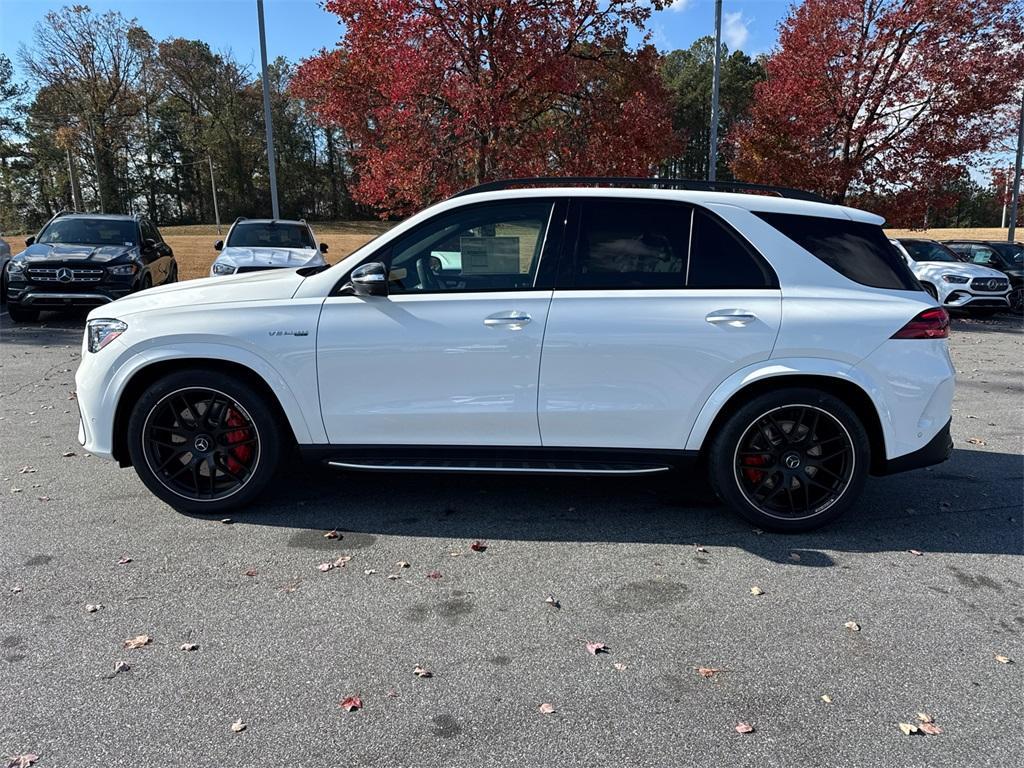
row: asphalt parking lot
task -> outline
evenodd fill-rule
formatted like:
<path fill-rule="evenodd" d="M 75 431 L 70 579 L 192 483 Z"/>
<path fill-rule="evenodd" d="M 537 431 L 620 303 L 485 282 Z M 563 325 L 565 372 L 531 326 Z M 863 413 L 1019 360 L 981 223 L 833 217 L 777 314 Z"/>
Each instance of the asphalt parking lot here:
<path fill-rule="evenodd" d="M 77 444 L 73 375 L 80 349 L 82 316 L 45 315 L 41 325 L 2 326 L 0 637 L 0 757 L 35 753 L 40 766 L 718 766 L 1012 766 L 1024 751 L 1024 529 L 1022 525 L 1024 334 L 1014 319 L 955 320 L 951 346 L 959 374 L 952 460 L 938 467 L 871 481 L 859 508 L 836 525 L 810 535 L 784 536 L 758 532 L 716 504 L 702 484 L 686 476 L 650 481 L 358 475 L 291 469 L 263 505 L 227 522 L 178 514 L 150 497 L 133 473 L 84 454 Z M 942 733 L 903 735 L 898 723 L 921 723 L 917 713 L 929 714 Z M 126 639 L 149 636 L 143 648 L 125 649 Z M 363 707 L 346 712 L 339 703 L 358 696 Z M 587 643 L 604 643 L 608 653 L 588 654 Z"/>

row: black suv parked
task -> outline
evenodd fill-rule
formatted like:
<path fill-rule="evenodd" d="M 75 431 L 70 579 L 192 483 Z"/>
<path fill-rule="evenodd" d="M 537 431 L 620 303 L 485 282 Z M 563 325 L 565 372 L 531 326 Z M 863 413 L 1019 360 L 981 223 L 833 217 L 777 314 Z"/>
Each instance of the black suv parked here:
<path fill-rule="evenodd" d="M 961 240 L 949 240 L 944 243 L 963 261 L 986 266 L 1003 272 L 1010 278 L 1011 290 L 1008 297 L 1011 309 L 1017 312 L 1024 310 L 1024 243 L 1003 241 Z"/>
<path fill-rule="evenodd" d="M 139 216 L 74 213 L 62 212 L 49 221 L 36 236 L 26 239 L 26 249 L 12 258 L 6 269 L 6 286 L 9 317 L 15 322 L 36 321 L 40 310 L 96 306 L 115 300 L 135 291 L 177 280 L 177 268 L 172 249 L 165 243 L 156 227 L 146 218 Z"/>

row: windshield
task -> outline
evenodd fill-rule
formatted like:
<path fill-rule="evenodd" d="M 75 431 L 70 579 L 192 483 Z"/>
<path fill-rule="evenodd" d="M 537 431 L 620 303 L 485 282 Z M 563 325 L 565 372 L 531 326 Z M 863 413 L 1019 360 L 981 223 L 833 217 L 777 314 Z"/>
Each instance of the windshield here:
<path fill-rule="evenodd" d="M 128 220 L 106 219 L 63 218 L 51 222 L 40 234 L 37 242 L 45 244 L 72 244 L 134 246 L 138 240 L 138 227 L 135 221 Z"/>
<path fill-rule="evenodd" d="M 993 248 L 998 251 L 1006 262 L 1015 266 L 1021 265 L 1024 261 L 1024 246 L 1014 243 L 1006 243 L 1002 244 L 992 244 Z"/>
<path fill-rule="evenodd" d="M 901 244 L 915 262 L 955 262 L 959 261 L 951 250 L 937 242 L 902 240 Z"/>
<path fill-rule="evenodd" d="M 299 248 L 312 249 L 316 247 L 309 229 L 305 225 L 267 222 L 240 222 L 233 227 L 226 244 L 227 247 L 240 247 Z"/>

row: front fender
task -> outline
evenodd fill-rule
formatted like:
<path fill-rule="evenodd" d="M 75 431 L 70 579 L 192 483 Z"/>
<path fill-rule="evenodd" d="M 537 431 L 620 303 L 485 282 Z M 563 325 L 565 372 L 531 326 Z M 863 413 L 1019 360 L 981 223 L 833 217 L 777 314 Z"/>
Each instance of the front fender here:
<path fill-rule="evenodd" d="M 703 406 L 689 434 L 685 446 L 687 450 L 699 451 L 704 443 L 714 419 L 733 396 L 753 383 L 772 378 L 791 376 L 820 376 L 842 380 L 856 385 L 869 396 L 879 416 L 886 445 L 893 445 L 893 420 L 885 401 L 882 390 L 863 370 L 847 363 L 821 358 L 785 358 L 757 362 L 738 371 L 721 383 L 709 397 Z"/>
<path fill-rule="evenodd" d="M 112 373 L 106 381 L 96 381 L 81 367 L 76 378 L 83 418 L 91 447 L 98 455 L 110 455 L 113 443 L 113 424 L 118 405 L 130 381 L 141 371 L 152 364 L 176 360 L 197 359 L 224 361 L 246 367 L 261 377 L 275 394 L 298 442 L 304 444 L 327 442 L 320 418 L 311 418 L 303 409 L 291 383 L 270 360 L 248 348 L 218 341 L 189 340 L 171 341 L 161 340 L 160 346 L 140 350 L 126 346 L 115 340 L 110 346 L 116 346 L 121 358 L 107 368 Z M 289 360 L 292 381 L 315 381 L 315 351 L 304 360 Z"/>

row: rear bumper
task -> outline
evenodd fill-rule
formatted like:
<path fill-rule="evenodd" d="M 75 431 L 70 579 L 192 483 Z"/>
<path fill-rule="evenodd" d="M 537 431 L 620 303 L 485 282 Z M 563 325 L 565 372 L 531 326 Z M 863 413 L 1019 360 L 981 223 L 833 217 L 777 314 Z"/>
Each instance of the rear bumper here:
<path fill-rule="evenodd" d="M 875 466 L 873 474 L 880 475 L 888 475 L 934 465 L 948 460 L 952 452 L 953 444 L 950 432 L 951 418 L 938 433 L 923 447 L 910 453 L 880 462 Z"/>

